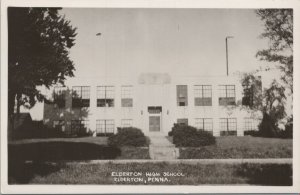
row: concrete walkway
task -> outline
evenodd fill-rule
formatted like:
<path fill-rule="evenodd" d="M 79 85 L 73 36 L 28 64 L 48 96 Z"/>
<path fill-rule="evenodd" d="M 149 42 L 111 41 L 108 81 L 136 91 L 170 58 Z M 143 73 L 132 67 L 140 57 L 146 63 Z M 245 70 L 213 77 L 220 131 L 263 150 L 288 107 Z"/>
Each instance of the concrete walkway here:
<path fill-rule="evenodd" d="M 290 158 L 267 158 L 265 159 L 186 159 L 164 160 L 160 160 L 144 159 L 140 159 L 118 160 L 96 160 L 74 161 L 49 161 L 49 163 L 55 163 L 64 162 L 67 164 L 101 164 L 110 163 L 117 164 L 138 163 L 159 163 L 180 164 L 231 164 L 251 163 L 260 164 L 292 164 L 294 159 Z M 33 161 L 25 161 L 29 163 Z"/>
<path fill-rule="evenodd" d="M 157 134 L 153 134 L 149 136 L 150 140 L 149 151 L 150 158 L 154 160 L 172 160 L 176 159 L 179 155 L 179 149 L 175 147 L 175 145 L 170 142 L 164 135 Z"/>

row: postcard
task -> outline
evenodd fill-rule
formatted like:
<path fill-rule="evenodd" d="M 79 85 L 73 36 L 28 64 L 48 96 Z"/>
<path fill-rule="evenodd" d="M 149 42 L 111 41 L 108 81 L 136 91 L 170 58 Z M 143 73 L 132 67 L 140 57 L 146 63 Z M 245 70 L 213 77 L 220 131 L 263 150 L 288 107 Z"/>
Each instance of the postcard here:
<path fill-rule="evenodd" d="M 65 193 L 164 193 L 277 192 L 299 193 L 299 122 L 292 119 L 299 118 L 299 67 L 299 26 L 300 2 L 295 0 L 287 1 L 274 0 L 246 1 L 237 0 L 219 1 L 92 1 L 3 0 L 1 6 L 1 191 L 8 194 Z"/>

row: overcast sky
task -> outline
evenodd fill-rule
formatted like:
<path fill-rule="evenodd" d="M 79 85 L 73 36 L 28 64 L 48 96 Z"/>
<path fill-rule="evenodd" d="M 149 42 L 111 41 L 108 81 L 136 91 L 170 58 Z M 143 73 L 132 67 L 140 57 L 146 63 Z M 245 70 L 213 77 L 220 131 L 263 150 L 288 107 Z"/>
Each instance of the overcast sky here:
<path fill-rule="evenodd" d="M 61 12 L 66 18 L 70 20 L 72 25 L 78 28 L 75 47 L 71 48 L 70 55 L 75 64 L 76 69 L 75 76 L 80 77 L 117 76 L 127 76 L 144 72 L 167 72 L 173 75 L 226 75 L 225 36 L 234 36 L 234 38 L 229 40 L 229 72 L 232 73 L 238 71 L 249 71 L 257 69 L 261 63 L 254 57 L 258 50 L 267 46 L 267 42 L 258 37 L 263 31 L 263 27 L 262 23 L 252 10 L 246 9 L 134 9 L 123 8 L 115 9 L 99 8 L 64 8 Z M 97 33 L 101 33 L 101 36 L 96 36 Z"/>

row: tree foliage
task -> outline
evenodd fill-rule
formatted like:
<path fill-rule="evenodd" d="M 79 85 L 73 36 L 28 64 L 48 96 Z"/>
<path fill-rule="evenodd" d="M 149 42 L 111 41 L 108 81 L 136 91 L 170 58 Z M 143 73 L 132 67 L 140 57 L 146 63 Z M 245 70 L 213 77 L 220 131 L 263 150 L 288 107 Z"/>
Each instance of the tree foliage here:
<path fill-rule="evenodd" d="M 261 38 L 265 38 L 269 40 L 269 48 L 259 51 L 258 51 L 256 56 L 261 60 L 264 60 L 270 62 L 277 63 L 278 66 L 284 73 L 281 79 L 287 84 L 293 93 L 293 9 L 261 9 L 256 11 L 256 13 L 264 23 L 264 33 L 261 34 Z"/>
<path fill-rule="evenodd" d="M 243 87 L 243 93 L 244 95 L 242 99 L 242 105 L 247 106 L 252 109 L 259 109 L 260 111 L 262 104 L 262 86 L 261 79 L 257 76 L 254 75 L 250 73 L 245 73 L 242 78 L 241 82 Z"/>
<path fill-rule="evenodd" d="M 266 113 L 277 122 L 281 119 L 285 117 L 286 113 L 285 112 L 285 102 L 286 98 L 285 93 L 285 88 L 279 84 L 276 80 L 273 80 L 269 89 L 264 90 L 264 101 L 263 112 Z"/>
<path fill-rule="evenodd" d="M 269 136 L 274 137 L 279 135 L 279 127 L 278 129 L 279 121 L 286 116 L 285 107 L 285 103 L 286 97 L 285 92 L 285 88 L 281 85 L 275 80 L 273 80 L 269 88 L 265 88 L 262 92 L 261 84 L 261 80 L 257 77 L 252 74 L 248 73 L 243 75 L 241 82 L 243 86 L 244 90 L 244 96 L 242 100 L 243 105 L 255 110 L 260 110 L 263 114 L 263 118 L 261 123 L 259 127 L 260 131 L 260 135 L 265 136 Z"/>
<path fill-rule="evenodd" d="M 73 62 L 69 59 L 69 49 L 75 44 L 76 28 L 72 27 L 69 21 L 58 13 L 61 8 L 18 8 L 8 7 L 8 75 L 9 115 L 14 112 L 15 101 L 17 97 L 18 106 L 23 105 L 30 108 L 35 104 L 37 100 L 41 101 L 44 97 L 37 88 L 37 86 L 44 86 L 48 88 L 55 83 L 59 83 L 63 84 L 66 76 L 73 77 L 74 66 Z"/>

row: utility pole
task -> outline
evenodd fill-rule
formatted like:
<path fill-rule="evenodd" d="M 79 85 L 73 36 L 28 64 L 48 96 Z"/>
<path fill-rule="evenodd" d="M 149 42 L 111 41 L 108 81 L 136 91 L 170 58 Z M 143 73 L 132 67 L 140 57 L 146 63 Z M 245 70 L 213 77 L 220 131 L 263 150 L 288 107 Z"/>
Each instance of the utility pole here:
<path fill-rule="evenodd" d="M 226 71 L 227 75 L 226 73 L 227 77 L 229 75 L 228 60 L 228 40 L 229 38 L 233 38 L 233 36 L 228 36 L 225 38 L 226 46 Z"/>

